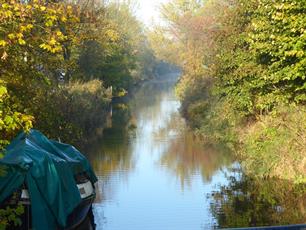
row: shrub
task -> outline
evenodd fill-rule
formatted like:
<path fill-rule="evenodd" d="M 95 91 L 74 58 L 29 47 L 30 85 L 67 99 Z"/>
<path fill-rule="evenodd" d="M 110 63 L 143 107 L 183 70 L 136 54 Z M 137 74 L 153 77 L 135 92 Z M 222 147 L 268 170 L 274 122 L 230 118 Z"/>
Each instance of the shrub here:
<path fill-rule="evenodd" d="M 104 126 L 112 92 L 104 88 L 103 83 L 99 80 L 93 80 L 85 83 L 74 82 L 40 96 L 38 104 L 43 105 L 43 107 L 35 109 L 34 114 L 36 118 L 36 122 L 35 127 L 47 134 L 52 138 L 59 139 L 63 141 L 67 141 L 77 146 L 79 146 L 85 143 L 90 139 L 95 136 L 96 130 Z"/>
<path fill-rule="evenodd" d="M 292 179 L 298 182 L 306 182 L 306 125 L 305 107 L 301 106 L 297 107 L 295 106 L 280 107 L 272 114 L 264 116 L 260 116 L 258 122 L 255 123 L 248 128 L 242 138 L 244 145 L 243 151 L 239 154 L 244 158 L 243 165 L 247 172 L 256 175 L 264 177 L 273 177 L 273 176 L 285 179 Z"/>

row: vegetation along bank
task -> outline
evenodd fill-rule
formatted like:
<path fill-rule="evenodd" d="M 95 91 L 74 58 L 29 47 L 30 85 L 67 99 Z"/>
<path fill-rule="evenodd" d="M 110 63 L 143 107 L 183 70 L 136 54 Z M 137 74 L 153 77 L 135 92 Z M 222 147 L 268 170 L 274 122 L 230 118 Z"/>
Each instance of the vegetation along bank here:
<path fill-rule="evenodd" d="M 278 0 L 273 1 L 265 0 L 236 0 L 180 1 L 174 0 L 162 6 L 162 12 L 167 24 L 155 28 L 150 37 L 156 55 L 180 66 L 184 72 L 175 90 L 182 103 L 182 112 L 191 126 L 206 140 L 223 141 L 229 144 L 233 148 L 242 162 L 242 166 L 248 174 L 258 177 L 275 177 L 292 180 L 298 183 L 306 181 L 306 48 L 306 1 Z"/>
<path fill-rule="evenodd" d="M 20 129 L 28 130 L 33 126 L 46 134 L 51 138 L 60 139 L 79 146 L 96 134 L 96 130 L 103 127 L 112 97 L 125 95 L 133 86 L 147 78 L 154 76 L 159 63 L 154 57 L 145 35 L 142 23 L 137 20 L 133 13 L 133 3 L 123 3 L 118 4 L 110 2 L 103 4 L 99 4 L 95 1 L 78 1 L 77 5 L 68 1 L 28 1 L 24 3 L 13 1 L 0 1 L 0 110 L 0 150 L 4 148 Z"/>
<path fill-rule="evenodd" d="M 158 72 L 162 63 L 156 60 L 146 38 L 142 23 L 135 18 L 133 2 L 127 1 L 106 1 L 81 0 L 77 1 L 56 1 L 38 0 L 28 1 L 0 0 L 0 158 L 4 154 L 3 150 L 21 129 L 28 131 L 33 127 L 41 131 L 50 138 L 70 143 L 76 146 L 81 147 L 103 130 L 109 110 L 109 105 L 113 97 L 123 96 L 140 82 L 155 76 Z M 19 224 L 17 216 L 23 212 L 22 207 L 15 209 L 0 210 L 0 230 L 11 223 Z M 1 168 L 1 174 L 6 172 Z"/>

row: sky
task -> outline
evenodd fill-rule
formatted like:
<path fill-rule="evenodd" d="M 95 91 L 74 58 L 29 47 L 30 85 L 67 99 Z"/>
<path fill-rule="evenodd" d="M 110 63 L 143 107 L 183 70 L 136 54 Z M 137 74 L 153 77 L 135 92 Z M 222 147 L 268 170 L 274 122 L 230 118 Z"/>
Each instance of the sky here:
<path fill-rule="evenodd" d="M 139 19 L 145 23 L 145 25 L 149 27 L 152 23 L 154 21 L 155 23 L 159 23 L 161 20 L 158 7 L 160 4 L 168 2 L 170 0 L 138 0 L 138 6 L 139 6 L 136 14 Z"/>

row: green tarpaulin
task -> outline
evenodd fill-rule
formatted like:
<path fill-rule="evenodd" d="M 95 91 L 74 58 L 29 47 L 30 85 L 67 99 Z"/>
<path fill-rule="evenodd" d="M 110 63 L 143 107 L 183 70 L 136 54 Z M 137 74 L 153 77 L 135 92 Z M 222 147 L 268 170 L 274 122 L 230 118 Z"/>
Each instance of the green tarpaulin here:
<path fill-rule="evenodd" d="M 93 184 L 97 179 L 87 159 L 76 149 L 73 146 L 50 140 L 37 130 L 31 130 L 28 134 L 22 133 L 17 136 L 5 150 L 5 157 L 0 160 L 0 164 L 6 167 L 6 174 L 0 177 L 0 203 L 2 202 L 25 183 L 28 187 L 31 203 L 33 229 L 55 230 L 58 226 L 65 227 L 67 218 L 74 208 L 80 204 L 81 200 L 80 194 L 75 182 L 74 175 L 85 171 Z"/>

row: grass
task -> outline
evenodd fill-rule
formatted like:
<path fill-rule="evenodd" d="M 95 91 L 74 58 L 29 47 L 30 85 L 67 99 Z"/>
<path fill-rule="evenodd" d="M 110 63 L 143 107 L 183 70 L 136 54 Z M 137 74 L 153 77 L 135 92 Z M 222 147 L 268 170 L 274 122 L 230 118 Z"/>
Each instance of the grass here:
<path fill-rule="evenodd" d="M 241 141 L 243 144 L 240 154 L 243 160 L 243 166 L 248 173 L 263 177 L 277 177 L 277 178 L 293 180 L 299 183 L 306 182 L 306 124 L 305 107 L 301 106 L 284 106 L 279 108 L 273 114 L 258 117 L 257 122 L 254 123 L 245 128 L 242 136 L 241 134 Z"/>

